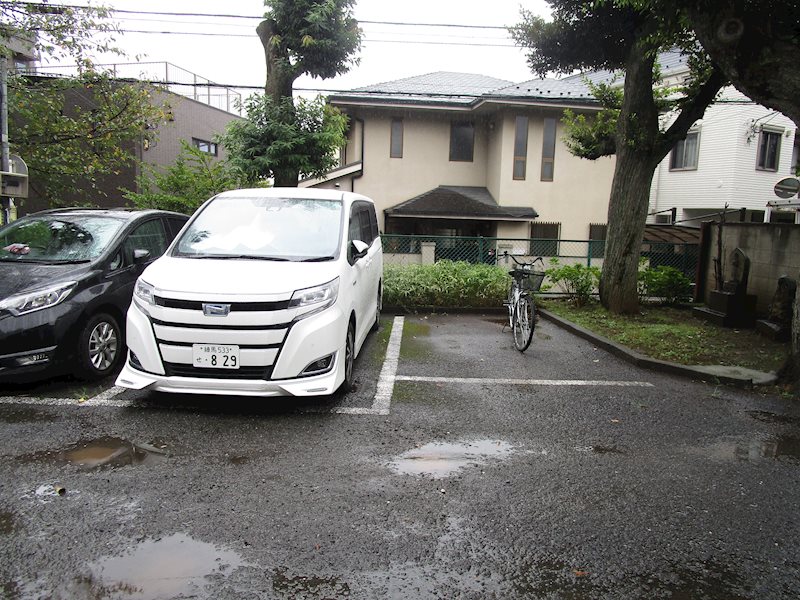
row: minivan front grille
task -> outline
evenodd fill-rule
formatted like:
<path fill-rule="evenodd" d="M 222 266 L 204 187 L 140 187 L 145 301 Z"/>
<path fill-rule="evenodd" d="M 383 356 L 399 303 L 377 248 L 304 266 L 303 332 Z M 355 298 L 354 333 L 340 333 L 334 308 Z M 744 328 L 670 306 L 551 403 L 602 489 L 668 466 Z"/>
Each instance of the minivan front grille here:
<path fill-rule="evenodd" d="M 281 301 L 265 302 L 236 302 L 230 303 L 230 312 L 255 312 L 259 311 L 264 312 L 281 310 L 285 310 L 289 308 L 290 299 Z M 156 296 L 154 298 L 155 304 L 167 308 L 187 310 L 195 310 L 202 311 L 204 302 L 196 301 L 167 298 Z"/>
<path fill-rule="evenodd" d="M 175 376 L 179 377 L 227 379 L 269 380 L 272 371 L 272 367 L 255 366 L 253 367 L 241 367 L 238 369 L 229 369 L 197 368 L 190 364 L 164 363 L 165 375 L 169 377 Z"/>

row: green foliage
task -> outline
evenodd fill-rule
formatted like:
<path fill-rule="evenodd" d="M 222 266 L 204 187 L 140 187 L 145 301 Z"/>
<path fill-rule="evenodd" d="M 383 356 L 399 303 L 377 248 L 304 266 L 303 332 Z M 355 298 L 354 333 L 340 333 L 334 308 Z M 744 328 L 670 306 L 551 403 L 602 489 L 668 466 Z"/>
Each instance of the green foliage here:
<path fill-rule="evenodd" d="M 273 34 L 270 41 L 272 48 L 280 58 L 280 67 L 291 72 L 294 77 L 304 73 L 325 79 L 346 73 L 352 64 L 358 63 L 351 56 L 360 48 L 361 35 L 356 19 L 351 15 L 355 0 L 265 0 L 268 10 L 265 17 L 269 21 Z"/>
<path fill-rule="evenodd" d="M 68 79 L 30 78 L 18 75 L 9 78 L 9 139 L 11 152 L 22 156 L 29 168 L 31 188 L 53 206 L 66 205 L 68 196 L 73 202 L 89 202 L 103 193 L 100 186 L 104 178 L 133 164 L 135 158 L 132 151 L 135 143 L 143 139 L 155 139 L 156 125 L 165 119 L 165 110 L 152 101 L 153 88 L 144 84 L 116 82 L 106 74 L 83 70 L 77 77 Z"/>
<path fill-rule="evenodd" d="M 553 258 L 549 261 L 552 266 L 545 271 L 553 286 L 559 286 L 563 292 L 568 294 L 575 305 L 582 306 L 586 304 L 596 289 L 600 276 L 600 268 L 584 265 L 580 263 L 562 265 L 557 258 Z"/>
<path fill-rule="evenodd" d="M 665 304 L 674 305 L 691 298 L 692 288 L 692 282 L 678 268 L 663 265 L 653 268 L 647 267 L 639 272 L 640 284 L 640 293 L 650 297 L 662 298 Z"/>
<path fill-rule="evenodd" d="M 123 191 L 125 198 L 131 201 L 139 208 L 155 208 L 191 214 L 206 200 L 220 192 L 241 187 L 240 175 L 226 162 L 219 160 L 182 141 L 182 150 L 173 166 L 161 171 L 149 166 L 146 173 L 138 179 L 139 193 L 128 190 Z"/>
<path fill-rule="evenodd" d="M 295 170 L 303 176 L 321 176 L 337 165 L 338 158 L 334 151 L 346 144 L 345 133 L 348 119 L 337 109 L 327 104 L 321 96 L 311 100 L 301 98 L 295 105 L 290 97 L 277 103 L 265 95 L 253 95 L 245 102 L 246 120 L 232 122 L 223 137 L 231 164 L 242 173 L 246 182 L 254 184 L 275 176 L 280 171 Z"/>
<path fill-rule="evenodd" d="M 408 308 L 421 307 L 468 307 L 473 308 L 500 307 L 506 297 L 510 279 L 505 269 L 491 265 L 441 260 L 432 265 L 388 265 L 384 266 L 383 300 L 386 305 Z"/>

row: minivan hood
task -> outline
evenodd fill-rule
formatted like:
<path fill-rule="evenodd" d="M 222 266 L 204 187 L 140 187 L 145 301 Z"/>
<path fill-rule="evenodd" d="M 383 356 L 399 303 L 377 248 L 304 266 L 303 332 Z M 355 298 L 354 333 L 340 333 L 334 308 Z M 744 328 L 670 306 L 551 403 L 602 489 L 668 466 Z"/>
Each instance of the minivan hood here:
<path fill-rule="evenodd" d="M 204 259 L 163 256 L 147 267 L 141 277 L 146 282 L 154 286 L 160 291 L 178 294 L 199 295 L 258 296 L 265 295 L 290 296 L 294 291 L 326 283 L 339 275 L 338 261 L 300 263 L 242 259 Z"/>
<path fill-rule="evenodd" d="M 39 289 L 48 285 L 62 281 L 81 278 L 87 271 L 90 263 L 72 264 L 46 264 L 18 261 L 19 262 L 0 261 L 0 299 L 7 298 L 15 294 Z"/>

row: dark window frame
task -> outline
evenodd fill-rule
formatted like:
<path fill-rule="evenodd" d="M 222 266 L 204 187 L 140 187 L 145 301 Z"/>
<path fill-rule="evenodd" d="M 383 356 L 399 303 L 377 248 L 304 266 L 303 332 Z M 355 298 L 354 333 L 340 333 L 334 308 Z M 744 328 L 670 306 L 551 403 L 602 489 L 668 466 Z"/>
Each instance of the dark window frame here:
<path fill-rule="evenodd" d="M 557 118 L 545 117 L 543 120 L 542 151 L 542 157 L 540 177 L 540 181 L 547 182 L 554 182 L 554 166 L 557 131 Z"/>
<path fill-rule="evenodd" d="M 514 156 L 512 170 L 512 179 L 518 181 L 524 181 L 526 178 L 527 156 L 529 132 L 529 117 L 521 115 L 517 115 L 515 121 Z"/>
<path fill-rule="evenodd" d="M 390 158 L 403 158 L 404 132 L 404 127 L 403 118 L 396 117 L 391 119 L 390 130 Z"/>
<path fill-rule="evenodd" d="M 760 171 L 775 172 L 779 171 L 780 162 L 781 140 L 784 132 L 776 130 L 763 128 L 760 133 L 757 154 L 756 170 Z M 775 141 L 774 146 L 770 148 L 770 139 Z"/>
<path fill-rule="evenodd" d="M 451 121 L 450 128 L 450 137 L 449 160 L 452 162 L 474 162 L 475 130 L 475 125 L 473 121 Z M 459 135 L 461 131 L 465 135 Z"/>
<path fill-rule="evenodd" d="M 218 149 L 218 143 L 210 141 L 192 137 L 192 145 L 199 150 L 204 153 L 213 156 L 218 156 L 219 147 Z"/>
<path fill-rule="evenodd" d="M 698 169 L 699 160 L 700 138 L 700 130 L 688 131 L 686 138 L 677 142 L 670 153 L 669 171 L 694 171 Z M 691 156 L 687 156 L 686 149 L 686 142 L 691 137 L 695 138 L 694 148 Z"/>

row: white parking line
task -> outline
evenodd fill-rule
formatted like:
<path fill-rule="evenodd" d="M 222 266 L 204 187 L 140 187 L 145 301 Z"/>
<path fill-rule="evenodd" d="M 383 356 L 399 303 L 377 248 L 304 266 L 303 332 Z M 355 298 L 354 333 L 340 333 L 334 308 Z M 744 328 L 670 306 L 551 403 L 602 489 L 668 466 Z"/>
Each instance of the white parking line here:
<path fill-rule="evenodd" d="M 465 378 L 397 375 L 394 379 L 398 381 L 443 383 L 485 384 L 504 385 L 527 385 L 550 386 L 607 386 L 630 387 L 654 387 L 652 383 L 647 382 L 631 381 L 587 380 L 562 380 L 528 379 L 482 378 Z"/>
<path fill-rule="evenodd" d="M 398 365 L 404 322 L 404 316 L 395 316 L 385 358 L 379 378 L 376 391 L 371 408 L 343 407 L 334 409 L 333 413 L 342 414 L 375 415 L 389 415 L 390 407 Z"/>

